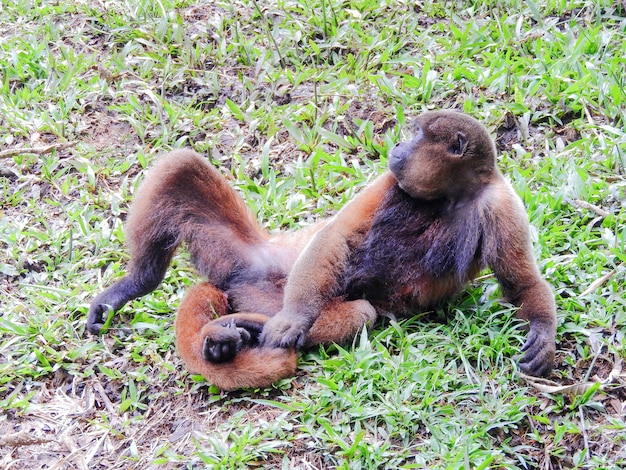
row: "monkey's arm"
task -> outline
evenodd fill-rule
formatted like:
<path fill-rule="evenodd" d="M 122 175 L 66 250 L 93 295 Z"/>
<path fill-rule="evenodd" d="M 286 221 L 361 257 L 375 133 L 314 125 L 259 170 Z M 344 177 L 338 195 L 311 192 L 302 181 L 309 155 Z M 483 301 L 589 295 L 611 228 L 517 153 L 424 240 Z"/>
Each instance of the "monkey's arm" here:
<path fill-rule="evenodd" d="M 529 322 L 528 338 L 522 348 L 523 354 L 517 363 L 523 372 L 537 376 L 547 375 L 553 367 L 555 351 L 556 321 L 556 309 L 554 295 L 548 283 L 542 278 L 534 258 L 531 244 L 527 217 L 520 200 L 507 183 L 503 183 L 497 190 L 497 204 L 494 212 L 495 222 L 491 236 L 495 244 L 489 251 L 488 262 L 500 282 L 505 299 L 520 308 L 516 316 Z"/>
<path fill-rule="evenodd" d="M 376 210 L 385 192 L 398 182 L 389 171 L 382 175 L 336 214 L 334 218 L 314 236 L 297 260 L 287 279 L 282 310 L 266 323 L 261 338 L 261 344 L 276 347 L 302 347 L 305 343 L 307 334 L 323 308 L 334 296 L 339 277 L 350 254 L 351 244 L 361 234 L 368 230 L 371 225 Z"/>

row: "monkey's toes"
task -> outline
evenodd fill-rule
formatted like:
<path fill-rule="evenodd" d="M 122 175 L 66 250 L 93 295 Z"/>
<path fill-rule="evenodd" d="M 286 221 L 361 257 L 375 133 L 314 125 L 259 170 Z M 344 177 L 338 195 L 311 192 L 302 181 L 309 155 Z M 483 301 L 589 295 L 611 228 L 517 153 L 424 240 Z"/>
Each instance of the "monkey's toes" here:
<path fill-rule="evenodd" d="M 86 328 L 88 332 L 95 335 L 99 335 L 101 331 L 104 326 L 105 313 L 107 313 L 111 307 L 106 304 L 97 303 L 93 303 L 90 307 L 88 314 L 86 325 Z"/>
<path fill-rule="evenodd" d="M 232 361 L 238 351 L 237 344 L 238 343 L 230 341 L 224 342 L 215 341 L 208 337 L 206 337 L 203 343 L 202 353 L 205 360 L 214 363 L 222 363 Z"/>
<path fill-rule="evenodd" d="M 544 347 L 536 353 L 532 353 L 528 351 L 520 357 L 516 358 L 521 371 L 529 375 L 532 375 L 538 377 L 545 377 L 551 372 L 554 362 L 554 351 L 548 347 Z"/>

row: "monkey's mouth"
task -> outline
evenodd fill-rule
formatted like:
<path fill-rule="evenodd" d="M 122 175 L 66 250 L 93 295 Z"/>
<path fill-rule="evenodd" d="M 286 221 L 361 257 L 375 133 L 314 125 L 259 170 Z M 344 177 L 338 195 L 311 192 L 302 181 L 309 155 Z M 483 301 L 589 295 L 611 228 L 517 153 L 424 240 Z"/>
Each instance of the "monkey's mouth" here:
<path fill-rule="evenodd" d="M 388 167 L 393 174 L 397 179 L 400 178 L 405 165 L 406 160 L 402 158 L 392 151 L 388 160 Z"/>

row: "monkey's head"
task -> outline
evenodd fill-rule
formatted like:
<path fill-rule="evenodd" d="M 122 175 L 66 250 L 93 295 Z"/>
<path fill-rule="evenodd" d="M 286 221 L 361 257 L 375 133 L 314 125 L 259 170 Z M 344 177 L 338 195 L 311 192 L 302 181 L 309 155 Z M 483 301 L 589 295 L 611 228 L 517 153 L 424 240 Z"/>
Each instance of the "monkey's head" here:
<path fill-rule="evenodd" d="M 491 181 L 496 167 L 496 153 L 495 146 L 485 127 L 474 118 L 456 111 L 436 111 L 424 113 L 417 118 L 414 124 L 414 135 L 410 140 L 397 144 L 391 152 L 389 158 L 389 168 L 398 181 L 400 188 L 414 198 L 423 199 L 435 199 L 444 197 L 456 201 L 470 198 Z"/>

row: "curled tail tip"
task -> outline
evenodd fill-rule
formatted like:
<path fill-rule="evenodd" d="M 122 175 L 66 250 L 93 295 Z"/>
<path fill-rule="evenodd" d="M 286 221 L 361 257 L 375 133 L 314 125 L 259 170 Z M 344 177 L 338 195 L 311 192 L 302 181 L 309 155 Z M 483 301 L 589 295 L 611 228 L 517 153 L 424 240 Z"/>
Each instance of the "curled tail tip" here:
<path fill-rule="evenodd" d="M 202 361 L 201 370 L 195 370 L 205 377 L 207 381 L 224 391 L 231 391 L 246 388 L 257 388 L 268 387 L 280 380 L 294 375 L 296 371 L 297 359 L 297 352 L 293 349 L 271 348 L 247 348 L 239 352 L 233 361 L 225 364 L 214 364 L 207 361 Z"/>

